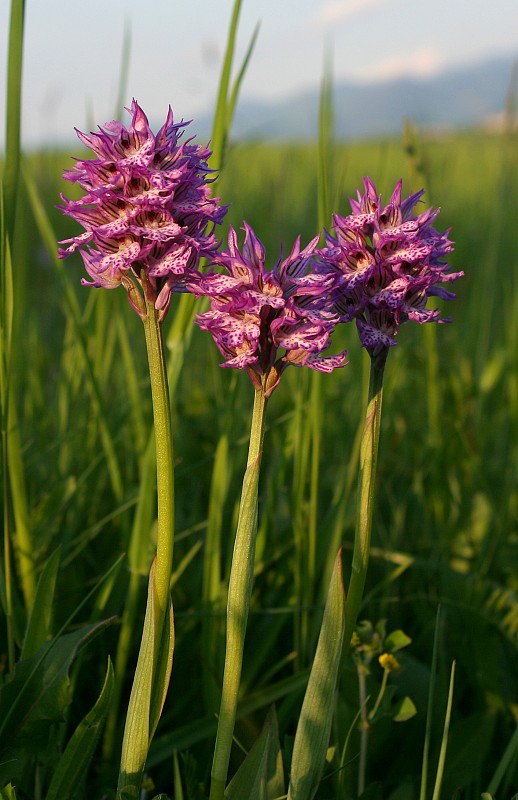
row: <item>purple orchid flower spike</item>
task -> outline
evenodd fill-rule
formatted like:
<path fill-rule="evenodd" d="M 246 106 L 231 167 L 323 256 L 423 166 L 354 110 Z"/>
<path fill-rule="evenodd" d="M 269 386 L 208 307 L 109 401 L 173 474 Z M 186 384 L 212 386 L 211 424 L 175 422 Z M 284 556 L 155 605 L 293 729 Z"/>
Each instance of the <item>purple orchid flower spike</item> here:
<path fill-rule="evenodd" d="M 440 234 L 432 225 L 440 210 L 428 209 L 418 215 L 413 210 L 422 197 L 423 189 L 402 201 L 402 180 L 397 183 L 388 204 L 384 206 L 371 178 L 364 178 L 364 194 L 357 192 L 357 198 L 350 201 L 352 212 L 349 216 L 334 215 L 334 235 L 326 233 L 327 246 L 319 253 L 324 263 L 336 276 L 336 287 L 333 293 L 334 309 L 342 321 L 355 320 L 362 345 L 375 357 L 384 354 L 388 348 L 395 345 L 399 326 L 410 319 L 422 323 L 431 321 L 448 322 L 448 318 L 441 318 L 439 310 L 426 308 L 428 298 L 434 295 L 447 300 L 456 296 L 439 284 L 453 281 L 462 276 L 464 272 L 448 273 L 445 258 L 454 248 L 448 237 L 449 231 Z"/>
<path fill-rule="evenodd" d="M 211 257 L 218 246 L 212 229 L 221 222 L 227 210 L 210 193 L 209 149 L 181 140 L 186 122 L 175 123 L 170 107 L 165 123 L 155 136 L 152 132 L 146 116 L 134 99 L 130 111 L 132 118 L 129 128 L 117 121 L 108 123 L 97 132 L 89 135 L 76 131 L 80 141 L 97 156 L 88 160 L 77 160 L 73 169 L 64 172 L 65 179 L 80 186 L 85 193 L 79 200 L 63 199 L 61 210 L 84 226 L 85 232 L 60 243 L 68 246 L 59 250 L 60 258 L 79 250 L 91 282 L 83 279 L 82 284 L 111 289 L 124 284 L 131 303 L 140 316 L 145 316 L 145 305 L 138 286 L 154 304 L 161 320 L 165 316 L 173 291 L 183 291 L 196 278 L 200 257 Z"/>
<path fill-rule="evenodd" d="M 317 271 L 314 257 L 317 251 L 318 236 L 301 250 L 299 237 L 287 259 L 280 259 L 270 271 L 265 266 L 266 255 L 264 247 L 248 224 L 244 222 L 245 240 L 240 252 L 235 230 L 231 227 L 228 238 L 228 249 L 214 256 L 213 263 L 225 268 L 225 274 L 212 274 L 202 278 L 195 288 L 196 292 L 210 297 L 210 310 L 197 316 L 197 325 L 211 333 L 218 348 L 225 358 L 222 366 L 246 369 L 256 389 L 262 388 L 267 398 L 278 384 L 283 372 L 288 365 L 307 366 L 318 371 L 329 372 L 346 364 L 346 351 L 336 355 L 322 355 L 329 345 L 332 331 L 339 320 L 338 314 L 329 311 L 330 293 L 335 280 L 333 275 Z"/>

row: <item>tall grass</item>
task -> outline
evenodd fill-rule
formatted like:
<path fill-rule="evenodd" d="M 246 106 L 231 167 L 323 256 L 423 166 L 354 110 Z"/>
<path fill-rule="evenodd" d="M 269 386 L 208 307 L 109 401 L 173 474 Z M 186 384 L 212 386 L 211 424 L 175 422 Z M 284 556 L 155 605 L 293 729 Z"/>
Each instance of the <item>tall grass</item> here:
<path fill-rule="evenodd" d="M 379 502 L 365 614 L 371 618 L 388 617 L 392 627 L 402 627 L 414 639 L 397 682 L 412 696 L 420 712 L 399 737 L 382 719 L 371 736 L 369 764 L 373 774 L 383 764 L 388 792 L 404 774 L 410 786 L 419 774 L 419 754 L 412 745 L 422 730 L 436 603 L 442 601 L 446 617 L 442 660 L 457 658 L 457 676 L 445 780 L 445 795 L 460 783 L 472 798 L 489 783 L 513 729 L 512 698 L 516 688 L 516 488 L 515 477 L 518 398 L 516 384 L 516 233 L 511 221 L 516 185 L 506 173 L 506 216 L 495 231 L 490 224 L 502 183 L 502 149 L 499 137 L 467 134 L 424 142 L 434 194 L 442 198 L 442 213 L 457 242 L 454 263 L 468 272 L 452 310 L 455 323 L 438 331 L 439 387 L 444 438 L 440 452 L 426 444 L 426 343 L 413 331 L 402 329 L 387 380 L 380 461 Z M 84 350 L 77 341 L 59 274 L 52 266 L 33 219 L 26 190 L 20 190 L 21 217 L 29 222 L 14 241 L 15 274 L 32 276 L 23 286 L 15 281 L 15 306 L 25 322 L 13 339 L 16 396 L 35 550 L 36 574 L 59 544 L 63 563 L 57 580 L 54 625 L 58 626 L 110 562 L 126 550 L 133 509 L 139 498 L 139 471 L 134 420 L 149 430 L 151 414 L 137 319 L 125 316 L 126 341 L 132 340 L 133 394 L 127 395 L 128 360 L 116 358 L 116 329 L 107 324 L 102 297 L 78 289 L 80 266 L 69 264 L 64 279 L 78 301 L 85 338 Z M 201 702 L 207 671 L 217 677 L 222 645 L 216 622 L 221 611 L 217 573 L 203 593 L 203 560 L 196 554 L 207 531 L 210 486 L 224 498 L 236 498 L 236 482 L 245 459 L 248 385 L 217 368 L 217 358 L 199 331 L 193 330 L 188 365 L 179 378 L 175 404 L 178 514 L 177 563 L 186 562 L 175 584 L 178 633 L 171 700 L 158 731 L 151 770 L 157 781 L 172 749 L 188 747 L 197 759 L 201 779 L 206 772 L 214 726 L 208 705 Z M 261 716 L 260 709 L 276 698 L 281 732 L 289 735 L 304 673 L 291 656 L 294 640 L 300 563 L 289 509 L 297 431 L 291 397 L 304 396 L 298 374 L 286 374 L 287 391 L 272 398 L 263 468 L 261 515 L 249 637 L 259 645 L 244 663 L 242 707 L 246 712 L 237 732 L 246 747 Z M 300 229 L 307 240 L 316 228 L 316 160 L 314 146 L 232 145 L 219 189 L 224 200 L 236 199 L 229 213 L 234 225 L 246 217 L 271 249 Z M 325 412 L 319 469 L 320 500 L 316 561 L 318 575 L 328 574 L 336 526 L 343 533 L 345 574 L 353 523 L 353 501 L 339 502 L 346 477 L 340 453 L 343 446 L 353 447 L 360 418 L 363 361 L 358 351 L 347 369 L 326 379 L 321 402 Z M 388 187 L 399 174 L 410 181 L 402 143 L 396 140 L 338 146 L 335 171 L 343 176 L 341 208 L 366 170 L 384 164 L 380 188 Z M 45 153 L 26 162 L 60 237 L 67 234 L 67 222 L 56 219 L 52 210 L 67 156 Z M 122 469 L 123 496 L 119 498 L 108 470 L 85 358 L 101 352 L 95 367 L 101 397 L 118 397 L 101 412 Z M 117 630 L 104 633 L 79 671 L 69 725 L 92 703 L 93 681 L 80 681 L 80 672 L 102 670 L 102 652 L 114 652 Z M 228 573 L 229 539 L 235 508 L 228 502 L 218 505 L 221 559 L 220 593 Z M 479 333 L 488 282 L 499 301 L 492 303 L 489 353 L 483 361 L 478 359 Z M 128 575 L 120 574 L 104 601 L 103 614 L 120 613 Z M 412 566 L 393 581 L 394 563 L 410 558 Z M 109 295 L 111 322 L 126 298 Z M 228 462 L 224 494 L 213 482 L 222 480 L 221 458 Z M 222 453 L 222 436 L 232 444 L 226 457 Z M 214 634 L 198 635 L 211 619 Z M 355 710 L 342 708 L 345 727 Z M 475 748 L 484 755 L 475 762 L 470 755 Z M 100 614 L 93 603 L 89 615 Z"/>

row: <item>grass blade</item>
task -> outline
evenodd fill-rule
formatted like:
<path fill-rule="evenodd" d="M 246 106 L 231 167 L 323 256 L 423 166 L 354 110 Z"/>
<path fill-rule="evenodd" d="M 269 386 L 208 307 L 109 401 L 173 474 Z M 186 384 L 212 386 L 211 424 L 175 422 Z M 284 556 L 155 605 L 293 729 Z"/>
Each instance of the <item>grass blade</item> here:
<path fill-rule="evenodd" d="M 506 772 L 510 767 L 513 762 L 518 758 L 518 725 L 505 750 L 487 790 L 488 794 L 493 796 L 497 792 L 501 782 Z"/>
<path fill-rule="evenodd" d="M 241 0 L 235 0 L 233 7 L 229 31 L 227 39 L 227 45 L 219 85 L 214 118 L 211 142 L 212 151 L 211 164 L 216 170 L 221 170 L 224 160 L 230 124 L 228 99 L 232 68 L 239 17 L 241 6 Z"/>
<path fill-rule="evenodd" d="M 435 686 L 439 644 L 439 639 L 441 616 L 441 607 L 439 606 L 437 610 L 434 637 L 431 668 L 426 721 L 425 730 L 425 738 L 423 752 L 423 758 L 421 776 L 421 785 L 420 789 L 419 800 L 426 800 L 427 792 L 427 785 L 429 761 L 429 757 L 433 711 L 435 703 Z"/>
<path fill-rule="evenodd" d="M 14 229 L 19 178 L 19 169 L 21 150 L 20 136 L 21 126 L 21 101 L 22 79 L 23 45 L 25 6 L 24 0 L 12 0 L 9 35 L 6 120 L 5 164 L 3 182 L 3 189 L 5 216 L 5 225 L 6 235 L 11 243 L 14 238 Z"/>
<path fill-rule="evenodd" d="M 438 764 L 434 789 L 432 800 L 439 800 L 444 770 L 451 714 L 452 706 L 456 662 L 453 661 L 451 669 L 449 690 L 444 725 Z"/>
<path fill-rule="evenodd" d="M 23 170 L 23 175 L 30 202 L 42 240 L 47 248 L 62 283 L 67 310 L 73 322 L 75 335 L 85 366 L 92 401 L 94 414 L 98 424 L 101 439 L 104 449 L 113 491 L 117 501 L 121 501 L 123 494 L 123 484 L 114 442 L 106 422 L 109 416 L 106 412 L 105 403 L 96 378 L 94 366 L 90 357 L 78 302 L 73 290 L 66 278 L 62 263 L 57 256 L 55 243 L 56 237 L 34 181 L 27 170 Z"/>
<path fill-rule="evenodd" d="M 51 620 L 56 580 L 60 563 L 61 552 L 58 547 L 47 561 L 39 579 L 28 623 L 21 655 L 22 660 L 29 658 L 37 652 L 50 635 Z"/>

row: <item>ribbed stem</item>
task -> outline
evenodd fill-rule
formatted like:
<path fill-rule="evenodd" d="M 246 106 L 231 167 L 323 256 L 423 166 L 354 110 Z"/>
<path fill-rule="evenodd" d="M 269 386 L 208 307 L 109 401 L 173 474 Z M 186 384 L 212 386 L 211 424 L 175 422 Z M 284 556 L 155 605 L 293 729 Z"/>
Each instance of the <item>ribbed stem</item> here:
<path fill-rule="evenodd" d="M 160 628 L 168 605 L 172 567 L 174 532 L 174 491 L 173 468 L 173 448 L 170 401 L 161 327 L 158 318 L 158 314 L 151 300 L 146 300 L 147 315 L 144 321 L 144 326 L 148 358 L 156 442 L 157 495 L 158 509 L 156 566 L 155 577 L 155 596 L 157 615 L 160 615 Z"/>
<path fill-rule="evenodd" d="M 356 623 L 362 600 L 368 565 L 374 503 L 376 471 L 381 417 L 384 368 L 388 351 L 386 349 L 380 357 L 371 357 L 371 362 L 368 401 L 360 450 L 360 461 L 355 536 L 350 580 L 347 594 L 344 647 L 344 653 L 349 651 L 351 637 Z"/>
<path fill-rule="evenodd" d="M 229 584 L 227 608 L 227 624 L 225 662 L 221 702 L 211 777 L 210 800 L 223 800 L 233 737 L 242 667 L 245 636 L 253 578 L 257 522 L 257 509 L 259 465 L 263 442 L 265 410 L 267 401 L 261 388 L 255 392 L 247 466 L 244 478 Z"/>
<path fill-rule="evenodd" d="M 174 530 L 174 500 L 172 432 L 170 403 L 161 327 L 154 304 L 154 298 L 143 271 L 141 276 L 143 295 L 134 294 L 135 306 L 143 318 L 148 358 L 156 444 L 157 493 L 158 510 L 156 558 L 151 570 L 144 627 L 126 718 L 116 799 L 139 796 L 141 780 L 151 740 L 160 715 L 168 685 L 174 640 L 167 616 L 170 612 L 170 588 L 172 565 Z"/>

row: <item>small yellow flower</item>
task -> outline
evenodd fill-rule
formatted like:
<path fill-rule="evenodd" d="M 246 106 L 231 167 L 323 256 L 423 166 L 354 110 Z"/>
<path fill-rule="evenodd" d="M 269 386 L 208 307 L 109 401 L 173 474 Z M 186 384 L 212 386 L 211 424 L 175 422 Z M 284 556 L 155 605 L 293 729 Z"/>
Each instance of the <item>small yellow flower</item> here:
<path fill-rule="evenodd" d="M 147 776 L 143 780 L 141 789 L 148 792 L 152 792 L 155 788 L 155 785 L 151 777 Z"/>
<path fill-rule="evenodd" d="M 361 643 L 361 639 L 356 631 L 352 633 L 351 640 L 351 647 L 355 648 L 356 647 Z"/>
<path fill-rule="evenodd" d="M 390 672 L 400 669 L 400 664 L 396 658 L 392 654 L 384 653 L 379 656 L 379 662 L 382 668 Z"/>

